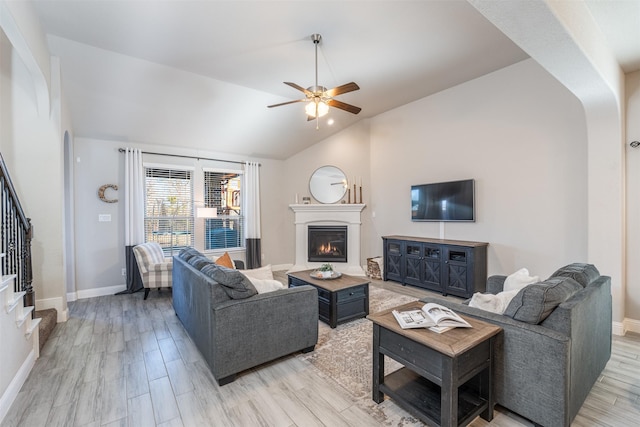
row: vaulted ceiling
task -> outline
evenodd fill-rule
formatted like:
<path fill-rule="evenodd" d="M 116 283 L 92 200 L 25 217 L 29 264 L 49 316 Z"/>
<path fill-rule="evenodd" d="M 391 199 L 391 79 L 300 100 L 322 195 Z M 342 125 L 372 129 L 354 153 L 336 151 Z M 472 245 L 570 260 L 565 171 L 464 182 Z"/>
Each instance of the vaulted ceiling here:
<path fill-rule="evenodd" d="M 283 159 L 359 121 L 526 59 L 527 55 L 464 0 L 422 1 L 94 1 L 37 0 L 33 2 L 53 55 L 60 57 L 63 86 L 76 137 L 142 142 L 210 151 Z M 618 0 L 610 2 L 586 1 L 626 72 L 640 69 L 640 47 L 629 42 L 628 36 L 636 36 L 640 7 L 637 0 Z M 329 88 L 353 81 L 362 89 L 337 97 L 363 109 L 357 116 L 334 108 L 317 124 L 306 120 L 302 103 L 267 109 L 267 105 L 301 98 L 302 94 L 282 82 L 294 82 L 305 88 L 314 84 L 314 46 L 310 37 L 314 32 L 322 35 L 318 58 L 318 84 Z M 602 3 L 620 3 L 616 8 L 608 8 Z"/>

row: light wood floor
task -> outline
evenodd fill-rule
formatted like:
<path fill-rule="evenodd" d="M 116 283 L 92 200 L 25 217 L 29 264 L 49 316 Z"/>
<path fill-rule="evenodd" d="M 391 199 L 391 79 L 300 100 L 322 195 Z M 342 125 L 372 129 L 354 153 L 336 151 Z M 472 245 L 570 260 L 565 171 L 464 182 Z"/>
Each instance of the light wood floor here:
<path fill-rule="evenodd" d="M 4 421 L 2 426 L 181 426 L 404 426 L 421 425 L 389 399 L 379 405 L 377 413 L 369 413 L 370 400 L 357 401 L 335 382 L 296 354 L 241 374 L 236 381 L 223 387 L 218 387 L 208 368 L 173 312 L 169 292 L 154 292 L 143 302 L 143 294 L 101 297 L 81 300 L 69 304 L 70 320 L 58 325 Z M 640 336 L 632 334 L 625 337 L 614 337 L 613 355 L 602 377 L 593 389 L 573 425 L 580 426 L 636 426 L 640 417 Z M 530 426 L 528 422 L 498 407 L 491 424 L 478 418 L 470 425 L 477 427 L 489 425 L 507 427 Z M 424 291 L 387 282 L 374 281 L 377 285 L 418 297 L 425 295 Z"/>

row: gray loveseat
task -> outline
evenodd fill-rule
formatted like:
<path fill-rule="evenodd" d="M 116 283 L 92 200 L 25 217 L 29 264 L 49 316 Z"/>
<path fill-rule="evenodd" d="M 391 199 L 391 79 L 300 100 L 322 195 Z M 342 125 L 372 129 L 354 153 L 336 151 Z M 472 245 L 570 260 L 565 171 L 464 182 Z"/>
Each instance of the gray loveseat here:
<path fill-rule="evenodd" d="M 423 302 L 436 302 L 449 307 L 459 313 L 477 318 L 502 327 L 504 331 L 496 339 L 494 374 L 494 390 L 497 403 L 545 427 L 569 426 L 581 407 L 586 397 L 608 361 L 611 353 L 612 315 L 611 282 L 609 277 L 600 275 L 592 264 L 572 264 L 556 271 L 551 278 L 528 289 L 529 297 L 534 292 L 533 300 L 554 293 L 547 288 L 561 283 L 567 289 L 572 289 L 565 300 L 555 307 L 549 304 L 537 307 L 537 314 L 526 306 L 527 291 L 522 290 L 511 302 L 504 315 L 497 314 L 438 298 L 423 298 Z M 502 290 L 506 276 L 491 276 L 487 284 L 487 291 L 496 294 Z M 543 317 L 550 311 L 547 317 L 537 324 L 513 319 L 531 315 Z"/>
<path fill-rule="evenodd" d="M 193 249 L 185 249 L 173 259 L 173 304 L 176 314 L 208 364 L 219 386 L 234 381 L 237 373 L 298 351 L 308 352 L 314 350 L 318 337 L 318 301 L 317 290 L 311 286 L 288 288 L 254 295 L 255 291 L 247 293 L 252 296 L 238 295 L 245 291 L 236 289 L 229 293 L 239 299 L 231 299 L 226 288 L 211 278 L 221 271 L 228 275 L 235 273 L 214 266 L 212 261 Z"/>

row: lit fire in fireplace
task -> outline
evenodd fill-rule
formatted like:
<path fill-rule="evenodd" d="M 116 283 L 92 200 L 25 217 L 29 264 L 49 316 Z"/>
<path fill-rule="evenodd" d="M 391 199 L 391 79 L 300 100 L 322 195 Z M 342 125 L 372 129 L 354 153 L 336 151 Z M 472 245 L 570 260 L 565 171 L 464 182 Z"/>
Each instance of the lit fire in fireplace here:
<path fill-rule="evenodd" d="M 335 246 L 329 243 L 325 244 L 322 244 L 318 247 L 317 252 L 318 255 L 323 255 L 338 254 L 340 253 L 339 249 Z"/>

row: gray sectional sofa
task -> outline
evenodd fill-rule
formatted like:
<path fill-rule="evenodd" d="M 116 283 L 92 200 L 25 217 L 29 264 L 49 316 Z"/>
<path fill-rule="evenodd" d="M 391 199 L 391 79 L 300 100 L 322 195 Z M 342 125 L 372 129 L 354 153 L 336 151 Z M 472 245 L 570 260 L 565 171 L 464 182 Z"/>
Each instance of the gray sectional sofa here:
<path fill-rule="evenodd" d="M 314 350 L 318 337 L 318 301 L 317 290 L 311 286 L 288 288 L 257 294 L 251 283 L 242 279 L 239 272 L 215 266 L 212 261 L 190 247 L 174 257 L 173 266 L 173 304 L 176 314 L 208 364 L 219 385 L 223 385 L 235 380 L 236 374 L 245 370 L 298 351 L 308 352 Z M 212 278 L 216 277 L 220 282 L 230 281 L 223 285 Z"/>
<path fill-rule="evenodd" d="M 612 332 L 612 311 L 611 282 L 609 277 L 601 275 L 592 264 L 571 264 L 556 271 L 549 280 L 524 287 L 513 299 L 503 314 L 497 314 L 440 298 L 423 298 L 423 302 L 436 302 L 451 308 L 456 312 L 483 320 L 502 327 L 503 331 L 497 338 L 495 350 L 494 389 L 497 403 L 521 415 L 539 425 L 550 427 L 570 425 L 610 357 Z M 494 294 L 502 291 L 506 276 L 493 276 L 488 279 L 487 291 Z"/>

